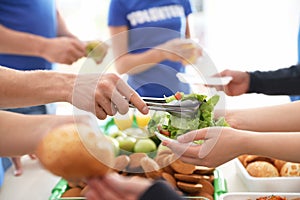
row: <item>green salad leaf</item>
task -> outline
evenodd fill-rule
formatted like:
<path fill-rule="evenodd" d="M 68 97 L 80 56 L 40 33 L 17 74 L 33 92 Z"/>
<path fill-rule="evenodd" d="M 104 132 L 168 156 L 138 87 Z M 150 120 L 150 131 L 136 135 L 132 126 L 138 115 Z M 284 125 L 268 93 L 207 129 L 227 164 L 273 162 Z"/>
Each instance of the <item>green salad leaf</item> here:
<path fill-rule="evenodd" d="M 198 94 L 194 93 L 186 95 L 180 91 L 179 95 L 178 93 L 169 97 L 165 97 L 167 103 L 180 100 L 183 101 L 190 99 L 191 100 L 197 100 L 201 102 L 197 114 L 193 117 L 180 117 L 172 115 L 167 112 L 155 112 L 148 124 L 148 129 L 149 133 L 153 133 L 156 131 L 161 133 L 171 138 L 176 139 L 177 137 L 190 131 L 207 127 L 218 126 L 229 126 L 224 117 L 217 119 L 214 118 L 214 114 L 213 112 L 215 107 L 219 100 L 219 95 L 215 95 L 208 99 L 207 95 Z M 179 96 L 182 99 L 178 99 Z"/>

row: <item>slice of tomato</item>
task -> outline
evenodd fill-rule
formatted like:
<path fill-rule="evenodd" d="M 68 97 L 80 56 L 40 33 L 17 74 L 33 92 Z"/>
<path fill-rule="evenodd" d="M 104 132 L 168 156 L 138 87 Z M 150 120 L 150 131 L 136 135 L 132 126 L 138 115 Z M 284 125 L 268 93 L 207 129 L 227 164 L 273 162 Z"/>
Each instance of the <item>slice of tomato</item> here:
<path fill-rule="evenodd" d="M 180 92 L 176 92 L 175 95 L 174 95 L 177 100 L 183 99 L 182 98 L 182 94 Z"/>
<path fill-rule="evenodd" d="M 166 130 L 160 130 L 159 132 L 164 135 L 168 137 L 170 137 L 170 132 Z"/>
<path fill-rule="evenodd" d="M 170 137 L 170 132 L 168 130 L 164 130 L 161 125 L 158 125 L 157 127 L 159 131 L 159 133 L 160 133 L 168 137 Z"/>

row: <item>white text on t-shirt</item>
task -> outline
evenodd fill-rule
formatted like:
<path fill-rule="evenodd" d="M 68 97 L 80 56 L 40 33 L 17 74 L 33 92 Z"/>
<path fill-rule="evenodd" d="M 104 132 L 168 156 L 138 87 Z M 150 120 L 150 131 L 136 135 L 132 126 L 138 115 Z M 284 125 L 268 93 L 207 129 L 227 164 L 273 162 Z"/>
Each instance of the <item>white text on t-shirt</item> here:
<path fill-rule="evenodd" d="M 170 5 L 172 6 L 155 7 L 148 9 L 132 12 L 127 15 L 127 18 L 130 22 L 131 26 L 135 26 L 139 24 L 143 24 L 147 22 L 156 22 L 162 20 L 164 20 L 177 17 L 183 17 L 185 16 L 184 9 L 182 6 L 178 5 Z"/>

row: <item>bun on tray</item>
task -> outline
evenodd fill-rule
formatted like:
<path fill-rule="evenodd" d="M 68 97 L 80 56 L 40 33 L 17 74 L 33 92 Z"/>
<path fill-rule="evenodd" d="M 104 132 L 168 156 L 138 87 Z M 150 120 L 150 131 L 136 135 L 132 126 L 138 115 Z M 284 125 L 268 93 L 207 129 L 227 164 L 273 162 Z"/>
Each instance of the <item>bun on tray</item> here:
<path fill-rule="evenodd" d="M 288 177 L 295 176 L 299 177 L 300 175 L 300 163 L 295 163 L 289 162 L 282 160 L 265 157 L 256 155 L 245 155 L 247 154 L 238 156 L 239 161 L 240 161 L 245 168 L 249 175 L 256 177 Z"/>
<path fill-rule="evenodd" d="M 282 167 L 280 173 L 281 176 L 300 176 L 300 164 L 298 163 L 286 162 Z"/>
<path fill-rule="evenodd" d="M 96 135 L 93 130 L 89 126 L 82 124 L 67 124 L 52 130 L 44 137 L 38 146 L 36 153 L 37 156 L 44 167 L 55 175 L 60 176 L 68 180 L 75 180 L 93 176 L 102 176 L 108 172 L 113 164 L 114 154 L 114 150 L 112 144 L 102 135 Z"/>
<path fill-rule="evenodd" d="M 270 163 L 273 164 L 274 160 L 274 159 L 266 157 L 255 155 L 247 155 L 243 158 L 242 163 L 245 167 L 246 166 L 251 163 L 257 161 L 265 161 Z M 241 157 L 240 160 L 242 159 Z"/>
<path fill-rule="evenodd" d="M 264 161 L 256 161 L 247 165 L 246 169 L 251 176 L 258 177 L 278 177 L 279 175 L 279 173 L 275 166 L 268 162 Z"/>

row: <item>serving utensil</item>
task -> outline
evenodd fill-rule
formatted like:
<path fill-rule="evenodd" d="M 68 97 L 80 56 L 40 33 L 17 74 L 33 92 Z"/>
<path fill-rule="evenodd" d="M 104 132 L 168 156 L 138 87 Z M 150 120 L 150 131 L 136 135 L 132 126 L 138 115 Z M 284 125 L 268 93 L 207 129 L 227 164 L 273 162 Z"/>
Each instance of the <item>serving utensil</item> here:
<path fill-rule="evenodd" d="M 169 102 L 171 103 L 166 103 L 164 98 L 162 98 L 142 97 L 142 98 L 146 103 L 149 109 L 152 110 L 169 112 L 172 115 L 179 117 L 190 118 L 195 117 L 201 104 L 202 103 L 197 100 L 190 100 L 190 99 L 182 101 L 181 100 L 175 101 Z M 134 108 L 135 106 L 130 103 L 129 105 Z"/>

